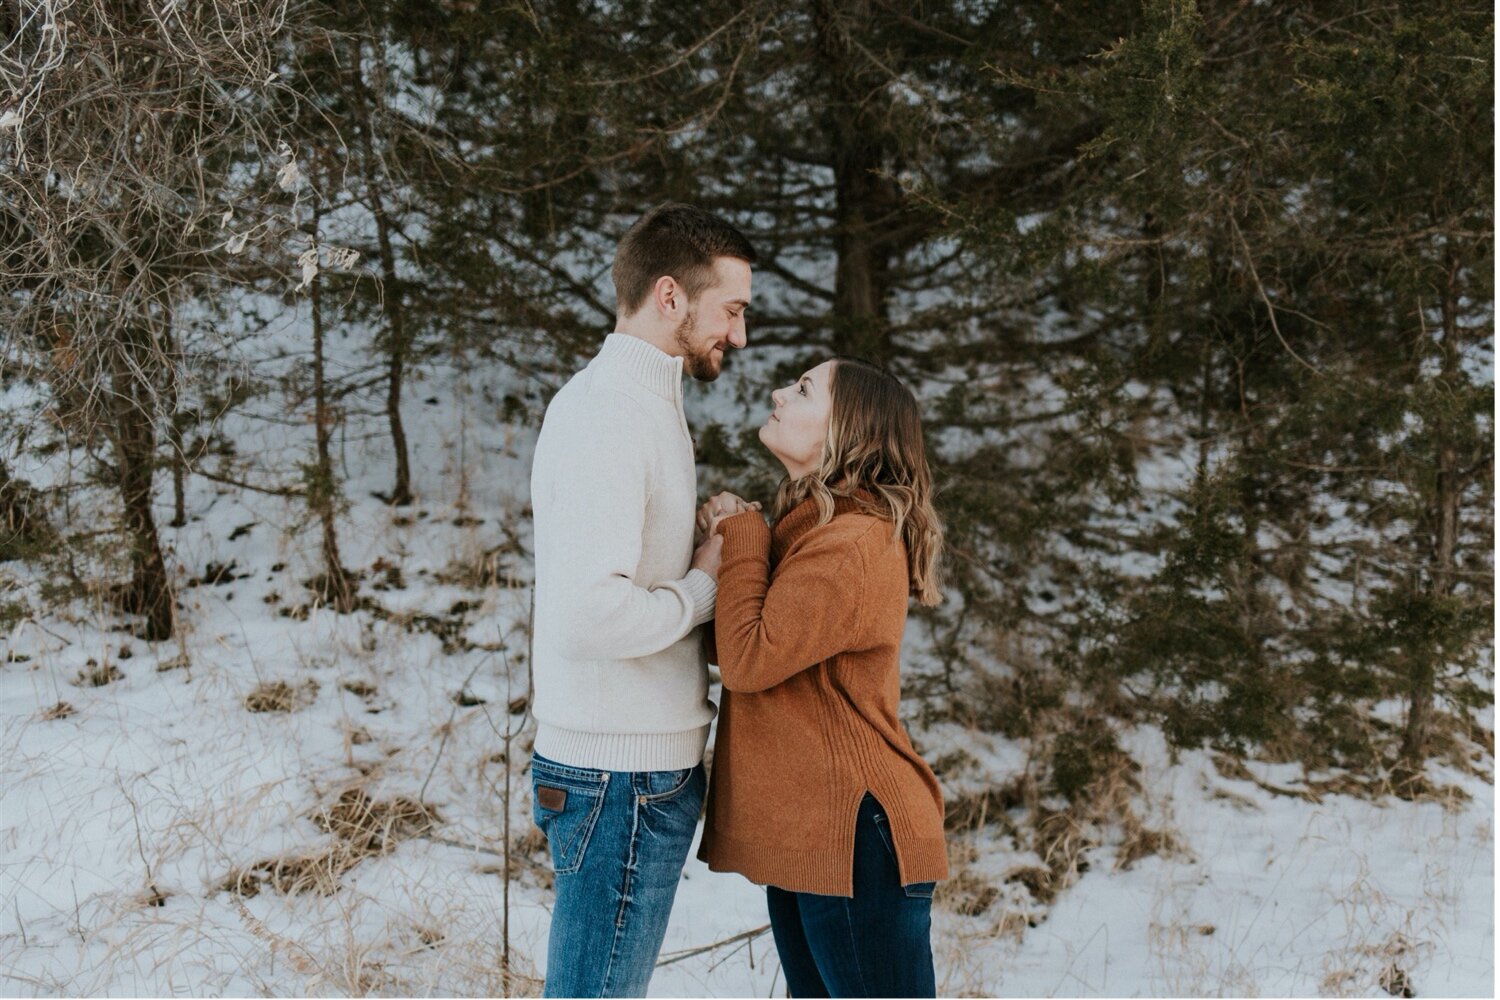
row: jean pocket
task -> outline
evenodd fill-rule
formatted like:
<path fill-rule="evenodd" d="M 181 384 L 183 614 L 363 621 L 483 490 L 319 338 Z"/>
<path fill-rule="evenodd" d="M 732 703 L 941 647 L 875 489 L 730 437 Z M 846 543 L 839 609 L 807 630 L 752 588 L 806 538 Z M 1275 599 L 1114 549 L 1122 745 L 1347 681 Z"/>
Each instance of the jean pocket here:
<path fill-rule="evenodd" d="M 636 786 L 638 796 L 642 802 L 663 802 L 668 801 L 680 795 L 690 787 L 698 769 L 694 768 L 640 772 L 637 776 Z"/>
<path fill-rule="evenodd" d="M 934 894 L 936 882 L 921 882 L 902 886 L 905 896 L 912 898 L 917 898 L 932 899 Z"/>
<path fill-rule="evenodd" d="M 558 765 L 533 757 L 533 820 L 547 837 L 555 875 L 576 873 L 580 868 L 603 806 L 608 780 L 607 772 L 592 772 Z"/>

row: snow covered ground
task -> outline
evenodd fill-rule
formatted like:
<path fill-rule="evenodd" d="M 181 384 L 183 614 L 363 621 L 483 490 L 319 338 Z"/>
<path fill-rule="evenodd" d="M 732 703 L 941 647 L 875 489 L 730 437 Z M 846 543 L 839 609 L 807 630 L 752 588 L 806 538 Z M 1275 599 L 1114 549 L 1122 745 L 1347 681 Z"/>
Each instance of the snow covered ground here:
<path fill-rule="evenodd" d="M 362 593 L 378 606 L 343 616 L 315 607 L 302 582 L 318 572 L 316 532 L 295 502 L 192 480 L 187 527 L 163 530 L 185 605 L 182 642 L 147 644 L 112 628 L 111 612 L 85 602 L 23 622 L 0 638 L 0 994 L 525 994 L 539 991 L 550 903 L 544 844 L 530 825 L 526 641 L 526 482 L 533 431 L 499 421 L 499 397 L 518 388 L 497 374 L 427 371 L 408 387 L 407 418 L 419 504 L 394 511 L 370 496 L 389 487 L 391 462 L 376 418 L 352 417 L 340 455 L 350 509 L 339 523 L 345 563 L 363 573 Z M 1015 875 L 1042 862 L 991 824 L 953 838 L 955 881 L 939 895 L 933 936 L 941 993 L 952 995 L 1434 995 L 1491 996 L 1494 990 L 1494 799 L 1492 782 L 1456 771 L 1432 776 L 1467 793 L 1446 803 L 1277 794 L 1304 786 L 1295 767 L 1250 765 L 1249 776 L 1220 768 L 1208 752 L 1172 756 L 1154 730 L 1123 734 L 1141 770 L 1140 820 L 1178 845 L 1119 867 L 1119 831 L 1100 831 L 1080 879 L 1044 904 Z M 661 996 L 784 996 L 759 888 L 689 861 L 651 993 Z M 931 759 L 963 749 L 973 761 L 943 774 L 951 795 L 1005 782 L 1023 763 L 1025 748 L 946 722 L 913 732 Z M 310 430 L 246 424 L 229 428 L 242 449 L 276 451 L 283 466 L 310 450 Z M 3 599 L 41 607 L 40 579 L 10 564 Z M 108 497 L 79 493 L 74 516 L 104 518 Z M 231 569 L 197 586 L 212 564 Z"/>

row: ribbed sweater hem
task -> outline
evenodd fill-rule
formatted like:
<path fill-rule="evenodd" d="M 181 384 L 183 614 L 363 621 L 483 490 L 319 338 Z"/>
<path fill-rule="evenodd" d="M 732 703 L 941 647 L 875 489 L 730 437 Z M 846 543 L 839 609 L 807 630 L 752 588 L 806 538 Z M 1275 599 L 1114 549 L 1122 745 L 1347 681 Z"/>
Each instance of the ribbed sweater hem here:
<path fill-rule="evenodd" d="M 845 897 L 853 897 L 853 844 L 834 845 L 810 851 L 736 840 L 719 833 L 706 830 L 699 855 L 712 871 L 742 874 L 756 884 L 773 885 L 786 891 Z M 940 881 L 948 877 L 947 848 L 944 839 L 908 839 L 898 845 L 903 885 Z"/>
<path fill-rule="evenodd" d="M 703 759 L 709 731 L 708 725 L 684 731 L 668 733 L 598 733 L 565 729 L 539 721 L 534 749 L 543 756 L 565 765 L 611 771 L 679 770 L 697 766 Z"/>

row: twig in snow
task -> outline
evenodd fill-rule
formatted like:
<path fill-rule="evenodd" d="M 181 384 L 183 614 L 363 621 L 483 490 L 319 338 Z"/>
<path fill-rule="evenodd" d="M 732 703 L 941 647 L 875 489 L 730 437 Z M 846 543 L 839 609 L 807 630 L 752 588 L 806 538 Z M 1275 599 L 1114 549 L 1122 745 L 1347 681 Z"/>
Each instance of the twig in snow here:
<path fill-rule="evenodd" d="M 418 801 L 426 806 L 425 792 L 434 774 L 452 730 L 452 726 L 458 710 L 461 706 L 456 699 L 446 725 L 444 727 L 441 741 L 430 770 L 419 792 Z M 479 660 L 464 681 L 460 688 L 461 692 L 467 690 L 468 685 L 481 666 L 490 659 L 490 653 L 483 658 Z"/>

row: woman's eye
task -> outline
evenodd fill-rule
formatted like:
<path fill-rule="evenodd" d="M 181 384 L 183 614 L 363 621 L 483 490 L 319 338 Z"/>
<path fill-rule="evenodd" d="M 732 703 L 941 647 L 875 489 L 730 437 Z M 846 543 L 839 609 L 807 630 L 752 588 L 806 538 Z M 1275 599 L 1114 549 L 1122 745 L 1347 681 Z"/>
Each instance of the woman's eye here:
<path fill-rule="evenodd" d="M 799 393 L 805 396 L 807 395 L 806 390 L 805 384 L 799 384 L 798 389 Z"/>

